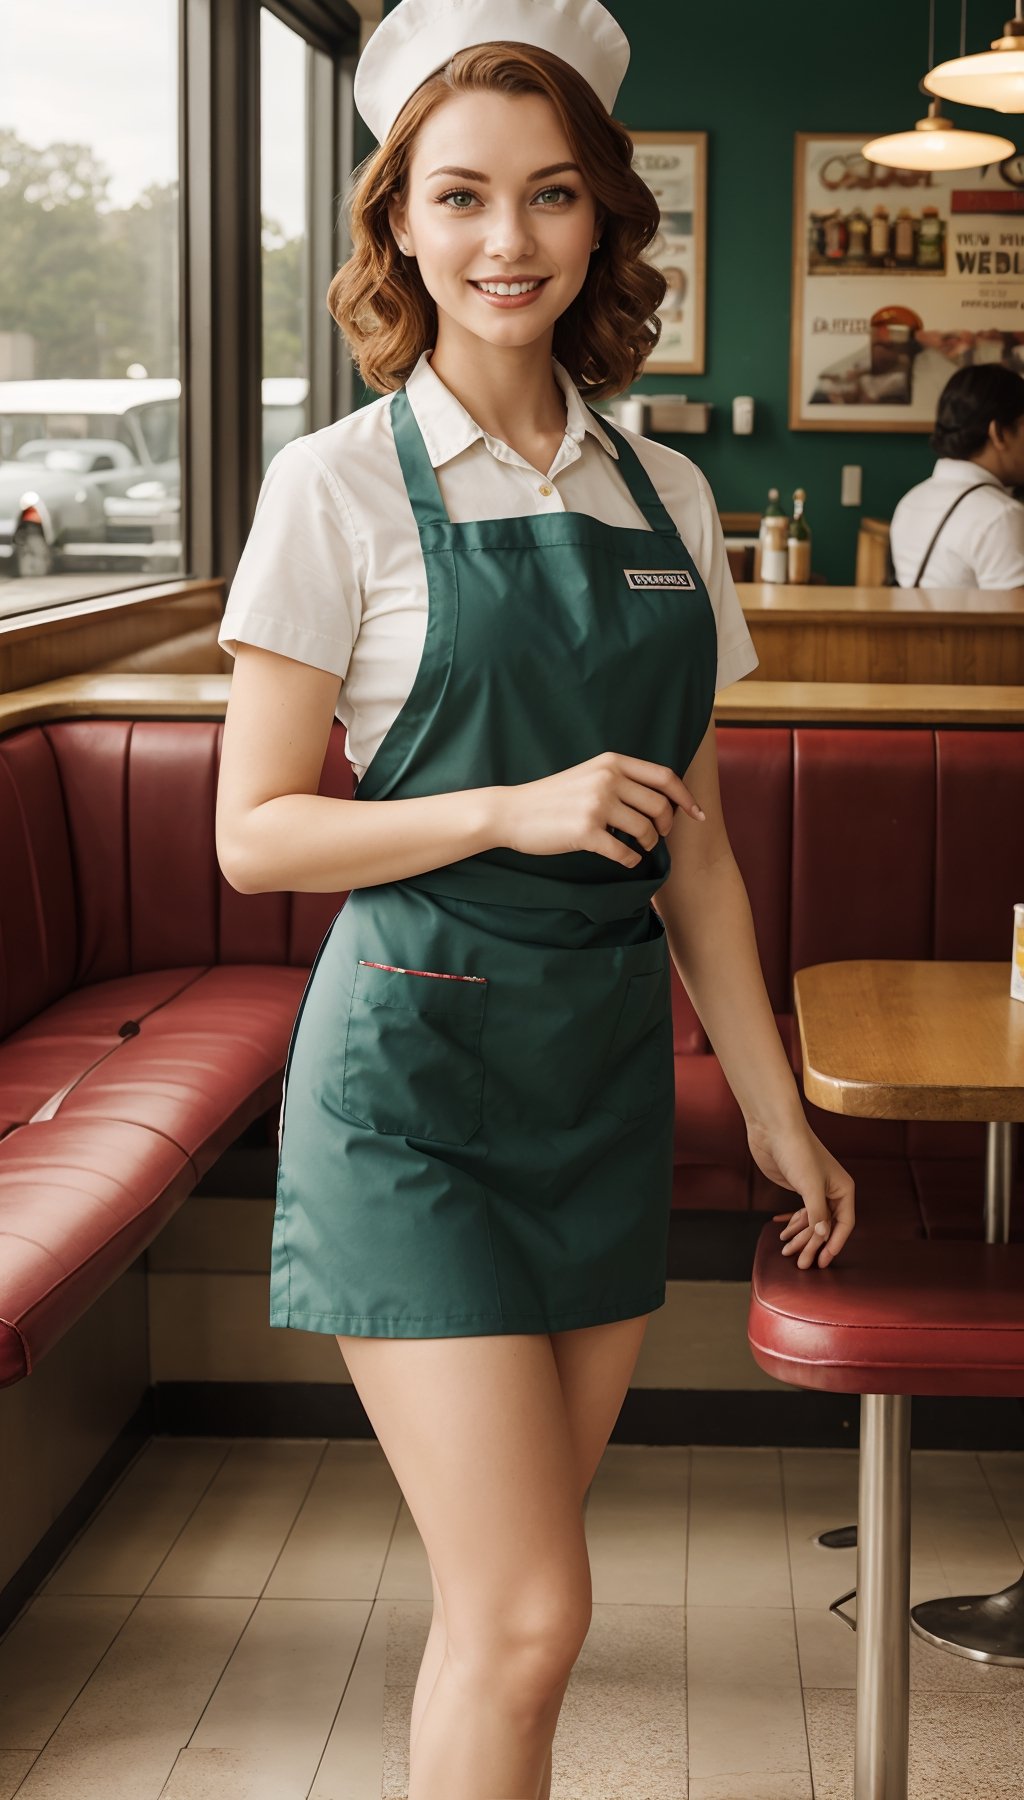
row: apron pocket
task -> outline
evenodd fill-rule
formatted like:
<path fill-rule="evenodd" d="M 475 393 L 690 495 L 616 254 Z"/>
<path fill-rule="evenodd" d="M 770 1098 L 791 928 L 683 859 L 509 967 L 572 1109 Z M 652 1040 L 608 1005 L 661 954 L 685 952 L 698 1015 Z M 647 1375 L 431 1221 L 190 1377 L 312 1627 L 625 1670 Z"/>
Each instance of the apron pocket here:
<path fill-rule="evenodd" d="M 429 971 L 412 971 L 359 960 L 354 972 L 345 1045 L 341 1104 L 343 1112 L 379 1133 L 457 1144 L 465 1144 L 480 1127 L 484 1065 L 479 1050 L 488 983 L 486 979 Z"/>
<path fill-rule="evenodd" d="M 674 1092 L 674 1044 L 667 967 L 630 976 L 595 1097 L 598 1105 L 627 1121 L 668 1103 Z"/>

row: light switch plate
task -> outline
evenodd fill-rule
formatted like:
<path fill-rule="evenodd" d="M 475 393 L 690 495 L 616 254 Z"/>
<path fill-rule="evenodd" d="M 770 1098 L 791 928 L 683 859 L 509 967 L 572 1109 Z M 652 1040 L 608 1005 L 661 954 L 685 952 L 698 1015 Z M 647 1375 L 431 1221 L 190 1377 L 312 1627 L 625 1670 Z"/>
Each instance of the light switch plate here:
<path fill-rule="evenodd" d="M 862 467 L 857 465 L 843 465 L 841 476 L 841 505 L 846 506 L 860 506 L 862 502 Z"/>

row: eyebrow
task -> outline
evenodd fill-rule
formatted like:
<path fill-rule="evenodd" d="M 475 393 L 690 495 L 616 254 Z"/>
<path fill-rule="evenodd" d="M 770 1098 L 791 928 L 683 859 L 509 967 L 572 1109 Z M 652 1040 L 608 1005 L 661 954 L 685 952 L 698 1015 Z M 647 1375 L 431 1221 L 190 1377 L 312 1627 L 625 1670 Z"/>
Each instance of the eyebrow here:
<path fill-rule="evenodd" d="M 457 167 L 447 166 L 433 170 L 424 179 L 428 180 L 437 175 L 455 176 L 484 183 L 490 183 L 490 177 L 483 172 Z M 579 166 L 572 162 L 564 162 L 548 166 L 533 172 L 525 179 L 530 182 L 562 172 L 571 171 L 581 173 Z"/>

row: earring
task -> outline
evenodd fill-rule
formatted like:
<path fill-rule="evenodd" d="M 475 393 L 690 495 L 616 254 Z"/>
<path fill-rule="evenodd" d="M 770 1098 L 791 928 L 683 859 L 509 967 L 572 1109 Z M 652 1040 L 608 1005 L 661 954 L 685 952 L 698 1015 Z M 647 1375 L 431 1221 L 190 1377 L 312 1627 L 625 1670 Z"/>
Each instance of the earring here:
<path fill-rule="evenodd" d="M 600 239 L 597 239 L 592 246 L 592 251 L 598 248 L 600 244 Z"/>

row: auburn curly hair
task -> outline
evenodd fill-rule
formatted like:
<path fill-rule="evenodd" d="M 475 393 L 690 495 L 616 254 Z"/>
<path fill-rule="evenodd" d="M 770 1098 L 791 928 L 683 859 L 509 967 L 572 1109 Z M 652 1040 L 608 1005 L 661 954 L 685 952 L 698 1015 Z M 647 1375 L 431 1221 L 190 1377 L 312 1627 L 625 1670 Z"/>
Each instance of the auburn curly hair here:
<path fill-rule="evenodd" d="M 620 393 L 633 382 L 660 336 L 661 322 L 655 313 L 667 290 L 664 276 L 641 255 L 659 228 L 658 201 L 632 166 L 633 142 L 627 130 L 609 114 L 588 82 L 564 60 L 535 46 L 502 41 L 461 50 L 414 91 L 384 141 L 358 168 L 346 207 L 353 252 L 336 273 L 327 292 L 327 306 L 344 335 L 363 382 L 382 393 L 400 389 L 423 351 L 437 343 L 437 309 L 415 265 L 400 256 L 389 222 L 388 202 L 404 200 L 414 141 L 420 126 L 451 93 L 486 89 L 506 94 L 539 93 L 550 99 L 603 218 L 600 247 L 592 256 L 584 286 L 555 324 L 552 350 L 584 395 L 597 398 Z"/>

